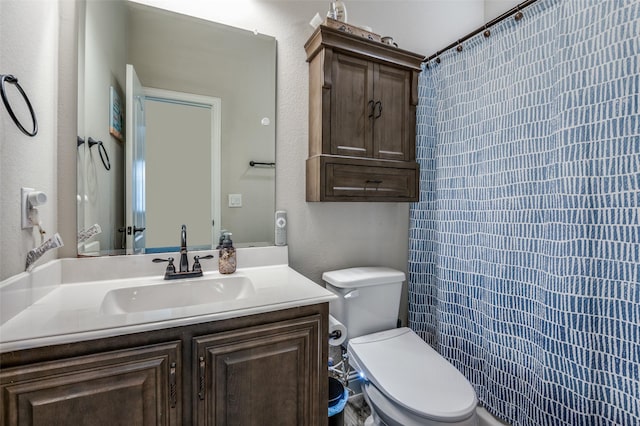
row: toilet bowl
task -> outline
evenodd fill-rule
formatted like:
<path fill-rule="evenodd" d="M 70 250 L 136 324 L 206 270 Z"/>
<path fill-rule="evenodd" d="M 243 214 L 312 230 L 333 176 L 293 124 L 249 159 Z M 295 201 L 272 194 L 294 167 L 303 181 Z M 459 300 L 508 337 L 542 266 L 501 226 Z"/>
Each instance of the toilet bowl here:
<path fill-rule="evenodd" d="M 475 413 L 477 402 L 475 392 L 470 384 L 462 374 L 411 330 L 407 328 L 397 328 L 351 339 L 348 344 L 349 363 L 360 373 L 364 380 L 363 393 L 374 414 L 374 424 L 407 426 L 420 425 L 438 426 L 442 425 L 473 426 L 477 424 Z"/>
<path fill-rule="evenodd" d="M 364 380 L 363 394 L 372 411 L 372 415 L 366 424 L 394 426 L 474 426 L 478 423 L 476 412 L 477 399 L 473 387 L 461 373 L 409 328 L 396 328 L 397 317 L 404 273 L 389 268 L 377 267 L 362 267 L 326 272 L 322 275 L 327 288 L 339 297 L 330 303 L 330 313 L 346 326 L 348 338 L 346 343 L 350 365 L 358 371 Z"/>

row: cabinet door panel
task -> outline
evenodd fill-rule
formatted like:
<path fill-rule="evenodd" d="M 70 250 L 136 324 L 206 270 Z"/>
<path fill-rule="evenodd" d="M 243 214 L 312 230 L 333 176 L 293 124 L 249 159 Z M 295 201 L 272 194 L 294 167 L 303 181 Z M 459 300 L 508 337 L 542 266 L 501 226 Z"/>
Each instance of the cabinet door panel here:
<path fill-rule="evenodd" d="M 405 161 L 410 160 L 409 151 L 413 145 L 411 139 L 416 131 L 411 131 L 410 111 L 411 72 L 387 66 L 381 64 L 376 69 L 375 99 L 381 103 L 376 107 L 373 133 L 374 139 L 374 158 Z"/>
<path fill-rule="evenodd" d="M 300 319 L 196 338 L 194 342 L 198 377 L 193 380 L 201 386 L 193 393 L 198 396 L 195 405 L 195 414 L 199 425 L 241 425 L 245 426 L 280 425 L 319 425 L 319 407 L 318 380 L 326 375 L 318 358 L 320 329 L 320 315 Z"/>
<path fill-rule="evenodd" d="M 373 105 L 373 63 L 341 54 L 336 54 L 333 61 L 332 72 L 331 109 L 331 154 L 338 155 L 362 157 L 371 157 L 373 153 L 371 143 L 372 120 L 371 113 Z"/>
<path fill-rule="evenodd" d="M 1 424 L 7 426 L 56 425 L 119 426 L 176 425 L 180 414 L 170 386 L 176 382 L 176 364 L 179 357 L 179 343 L 167 344 L 94 355 L 7 369 L 0 372 L 0 389 L 2 396 Z"/>

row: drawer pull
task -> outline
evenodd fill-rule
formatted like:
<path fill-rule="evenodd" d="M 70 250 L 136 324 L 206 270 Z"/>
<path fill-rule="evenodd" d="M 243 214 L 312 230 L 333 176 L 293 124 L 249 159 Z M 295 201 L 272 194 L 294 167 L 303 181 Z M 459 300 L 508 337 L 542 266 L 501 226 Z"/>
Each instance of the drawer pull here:
<path fill-rule="evenodd" d="M 375 191 L 378 191 L 378 188 L 380 184 L 384 181 L 380 180 L 367 180 L 366 179 L 364 188 L 365 192 L 367 190 L 369 185 L 375 185 Z"/>

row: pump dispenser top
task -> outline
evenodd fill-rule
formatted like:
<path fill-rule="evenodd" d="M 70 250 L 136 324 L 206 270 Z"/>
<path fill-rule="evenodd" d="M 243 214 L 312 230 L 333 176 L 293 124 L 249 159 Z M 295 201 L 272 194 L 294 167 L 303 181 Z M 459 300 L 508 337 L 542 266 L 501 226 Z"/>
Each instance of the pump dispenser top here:
<path fill-rule="evenodd" d="M 224 229 L 220 231 L 220 232 L 218 244 L 216 247 L 218 250 L 222 248 L 225 237 L 229 232 L 225 229 Z"/>

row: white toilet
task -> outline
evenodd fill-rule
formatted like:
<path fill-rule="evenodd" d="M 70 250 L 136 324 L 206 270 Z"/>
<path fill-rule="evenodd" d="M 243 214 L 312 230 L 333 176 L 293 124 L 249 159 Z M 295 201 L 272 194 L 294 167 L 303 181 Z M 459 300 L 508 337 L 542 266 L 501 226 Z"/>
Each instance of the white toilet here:
<path fill-rule="evenodd" d="M 348 338 L 347 349 L 350 363 L 364 378 L 363 393 L 373 412 L 366 424 L 394 426 L 474 426 L 478 424 L 476 413 L 477 398 L 474 389 L 464 376 L 409 328 L 396 328 L 400 296 L 405 276 L 403 272 L 383 267 L 360 267 L 326 272 L 322 275 L 327 288 L 340 297 L 330 303 L 330 313 L 346 326 Z"/>

